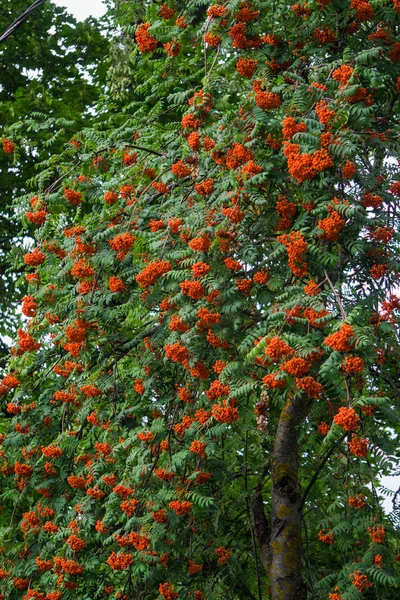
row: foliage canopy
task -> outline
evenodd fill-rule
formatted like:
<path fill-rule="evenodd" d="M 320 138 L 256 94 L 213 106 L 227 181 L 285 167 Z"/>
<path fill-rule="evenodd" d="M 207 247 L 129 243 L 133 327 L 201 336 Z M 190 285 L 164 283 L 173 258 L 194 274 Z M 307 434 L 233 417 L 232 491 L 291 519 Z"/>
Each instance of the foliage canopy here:
<path fill-rule="evenodd" d="M 191 1 L 181 4 L 119 2 L 118 19 L 122 32 L 114 45 L 109 82 L 96 125 L 82 128 L 60 151 L 42 164 L 35 193 L 22 195 L 19 206 L 37 220 L 36 245 L 25 256 L 31 290 L 21 308 L 30 321 L 18 333 L 8 374 L 2 380 L 2 397 L 10 419 L 2 440 L 2 559 L 0 590 L 6 599 L 191 599 L 356 600 L 360 597 L 394 599 L 399 581 L 396 512 L 384 515 L 378 488 L 379 477 L 394 471 L 398 444 L 399 278 L 398 211 L 400 194 L 399 147 L 400 37 L 398 0 L 314 0 L 293 6 L 285 0 L 230 1 L 219 5 Z M 10 140 L 19 147 L 25 143 L 22 128 Z"/>

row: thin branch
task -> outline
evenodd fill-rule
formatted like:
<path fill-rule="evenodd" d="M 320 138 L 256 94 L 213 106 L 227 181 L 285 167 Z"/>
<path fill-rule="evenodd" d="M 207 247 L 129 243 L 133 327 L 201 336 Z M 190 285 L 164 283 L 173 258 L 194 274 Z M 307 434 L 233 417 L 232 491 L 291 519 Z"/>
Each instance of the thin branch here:
<path fill-rule="evenodd" d="M 342 304 L 340 296 L 331 281 L 326 270 L 324 270 L 325 277 L 329 284 L 335 296 L 342 316 L 343 320 L 346 320 L 346 314 Z"/>
<path fill-rule="evenodd" d="M 245 435 L 245 447 L 244 468 L 245 490 L 245 495 L 246 507 L 249 524 L 251 535 L 252 544 L 252 548 L 255 565 L 257 586 L 258 600 L 262 600 L 262 595 L 261 580 L 259 568 L 258 557 L 255 535 L 252 524 L 251 517 L 250 505 L 248 491 L 248 470 L 247 466 L 248 460 L 248 430 L 246 430 Z"/>
<path fill-rule="evenodd" d="M 21 26 L 33 11 L 45 2 L 45 0 L 37 0 L 27 9 L 26 9 L 24 13 L 18 17 L 0 37 L 0 44 L 4 41 L 15 32 L 15 30 Z"/>
<path fill-rule="evenodd" d="M 309 493 L 316 481 L 323 468 L 330 457 L 340 444 L 348 433 L 345 433 L 334 443 L 321 462 L 315 471 L 306 489 L 303 494 L 300 504 L 300 508 L 302 508 Z"/>

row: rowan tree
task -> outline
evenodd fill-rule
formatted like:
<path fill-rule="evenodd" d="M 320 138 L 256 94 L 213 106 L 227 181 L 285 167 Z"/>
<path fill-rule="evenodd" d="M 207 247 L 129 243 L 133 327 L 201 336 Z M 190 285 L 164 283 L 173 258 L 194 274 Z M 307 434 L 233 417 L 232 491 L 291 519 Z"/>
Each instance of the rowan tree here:
<path fill-rule="evenodd" d="M 30 321 L 18 333 L 8 371 L 2 381 L 2 398 L 12 419 L 2 438 L 3 467 L 1 592 L 6 599 L 202 599 L 345 600 L 395 598 L 399 580 L 396 512 L 384 514 L 379 480 L 395 470 L 398 427 L 399 300 L 398 296 L 399 114 L 400 69 L 399 4 L 396 0 L 318 0 L 300 4 L 269 0 L 244 3 L 234 0 L 215 6 L 205 2 L 120 4 L 117 23 L 122 31 L 114 56 L 128 56 L 132 64 L 121 67 L 130 84 L 115 100 L 106 93 L 98 111 L 105 116 L 99 125 L 82 129 L 72 155 L 70 145 L 52 160 L 60 175 L 48 190 L 49 167 L 44 164 L 32 203 L 26 195 L 19 202 L 22 210 L 46 213 L 37 228 L 36 243 L 25 256 L 30 291 L 21 308 Z"/>

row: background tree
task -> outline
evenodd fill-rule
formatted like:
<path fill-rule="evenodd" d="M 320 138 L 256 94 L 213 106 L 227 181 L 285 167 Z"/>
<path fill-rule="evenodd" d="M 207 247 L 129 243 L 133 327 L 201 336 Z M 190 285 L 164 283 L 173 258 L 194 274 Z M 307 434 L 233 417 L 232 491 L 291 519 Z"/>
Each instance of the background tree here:
<path fill-rule="evenodd" d="M 319 1 L 293 5 L 268 0 L 246 4 L 234 1 L 218 5 L 193 1 L 177 8 L 156 2 L 120 4 L 119 22 L 124 27 L 120 51 L 132 61 L 130 89 L 100 104 L 101 122 L 80 131 L 78 148 L 68 145 L 41 169 L 34 210 L 43 213 L 34 248 L 25 255 L 31 292 L 22 303 L 29 325 L 19 330 L 8 374 L 2 380 L 4 404 L 12 420 L 3 439 L 3 557 L 0 590 L 10 600 L 26 598 L 221 599 L 323 600 L 396 599 L 398 584 L 397 513 L 383 514 L 378 480 L 394 470 L 398 441 L 398 281 L 399 123 L 399 2 Z M 32 212 L 26 195 L 20 202 L 21 210 Z"/>
<path fill-rule="evenodd" d="M 21 225 L 15 216 L 14 199 L 29 191 L 29 184 L 37 175 L 36 166 L 59 151 L 65 142 L 85 125 L 94 120 L 93 115 L 89 110 L 96 102 L 104 84 L 107 67 L 104 55 L 107 51 L 107 41 L 100 32 L 101 24 L 92 18 L 80 23 L 62 8 L 56 6 L 49 1 L 38 7 L 14 33 L 0 44 L 0 133 L 2 140 L 11 140 L 23 130 L 23 145 L 6 146 L 6 151 L 0 151 L 0 226 L 1 230 L 0 247 L 0 310 L 2 315 L 0 335 L 15 333 L 18 320 L 15 309 L 23 289 L 20 284 L 15 285 L 20 273 L 10 269 L 15 243 L 21 244 Z M 2 34 L 28 7 L 26 1 L 3 0 L 0 7 L 0 30 Z M 9 353 L 6 344 L 2 341 L 2 357 Z M 29 222 L 25 220 L 23 234 L 29 234 Z"/>

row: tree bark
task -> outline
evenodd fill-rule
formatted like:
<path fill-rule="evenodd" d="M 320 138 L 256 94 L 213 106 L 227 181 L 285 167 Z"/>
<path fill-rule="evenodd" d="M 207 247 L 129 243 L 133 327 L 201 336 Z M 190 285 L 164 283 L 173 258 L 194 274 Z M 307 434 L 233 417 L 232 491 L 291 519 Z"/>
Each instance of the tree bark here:
<path fill-rule="evenodd" d="M 273 600 L 306 600 L 307 592 L 302 576 L 301 504 L 301 487 L 298 480 L 298 469 L 299 465 L 298 448 L 299 426 L 309 412 L 313 400 L 303 398 L 298 395 L 293 397 L 288 397 L 282 410 L 279 420 L 274 443 L 272 469 L 272 509 L 270 525 L 270 543 L 271 565 L 269 572 L 271 583 Z"/>

